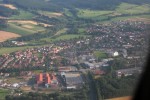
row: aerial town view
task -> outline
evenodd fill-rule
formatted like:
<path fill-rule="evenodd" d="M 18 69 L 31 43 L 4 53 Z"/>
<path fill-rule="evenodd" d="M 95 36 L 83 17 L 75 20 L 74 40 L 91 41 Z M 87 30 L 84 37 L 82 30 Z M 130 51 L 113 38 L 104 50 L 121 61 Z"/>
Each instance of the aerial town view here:
<path fill-rule="evenodd" d="M 0 0 L 0 100 L 132 100 L 133 94 L 145 66 L 148 52 L 150 29 L 150 0 L 81 0 L 7 0 Z"/>

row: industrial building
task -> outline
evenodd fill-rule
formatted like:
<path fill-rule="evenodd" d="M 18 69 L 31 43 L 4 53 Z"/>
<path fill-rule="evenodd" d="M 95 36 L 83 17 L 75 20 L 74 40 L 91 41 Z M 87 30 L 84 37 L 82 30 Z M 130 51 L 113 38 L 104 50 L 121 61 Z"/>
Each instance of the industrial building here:
<path fill-rule="evenodd" d="M 76 89 L 82 87 L 83 83 L 84 83 L 82 78 L 79 72 L 70 72 L 66 73 L 63 73 L 64 77 L 65 75 L 66 88 L 69 89 Z"/>
<path fill-rule="evenodd" d="M 44 73 L 40 73 L 40 74 L 36 76 L 36 82 L 38 85 L 47 84 L 49 85 L 54 84 L 58 84 L 58 82 L 56 76 L 54 74 Z"/>

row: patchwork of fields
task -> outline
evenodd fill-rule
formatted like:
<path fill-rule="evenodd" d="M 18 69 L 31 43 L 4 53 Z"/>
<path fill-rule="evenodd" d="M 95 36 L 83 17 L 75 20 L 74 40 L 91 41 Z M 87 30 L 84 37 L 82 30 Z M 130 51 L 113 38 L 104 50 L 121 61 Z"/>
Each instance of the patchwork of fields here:
<path fill-rule="evenodd" d="M 42 32 L 46 30 L 46 26 L 47 27 L 53 26 L 48 24 L 43 23 L 39 23 L 31 20 L 8 20 L 8 27 L 5 29 L 3 30 L 16 33 L 22 35 L 26 35 L 35 33 L 40 32 Z"/>
<path fill-rule="evenodd" d="M 129 17 L 133 17 L 139 15 L 139 16 L 143 15 L 148 15 L 150 13 L 150 9 L 148 4 L 143 5 L 139 5 L 124 3 L 120 4 L 115 10 L 95 10 L 81 9 L 77 9 L 78 11 L 78 17 L 80 18 L 95 19 L 102 20 L 112 17 L 114 17 L 110 20 L 114 21 L 113 20 L 119 19 L 118 20 L 123 17 L 125 18 L 125 19 Z M 127 16 L 122 16 L 125 15 Z M 141 16 L 143 17 L 145 16 Z"/>

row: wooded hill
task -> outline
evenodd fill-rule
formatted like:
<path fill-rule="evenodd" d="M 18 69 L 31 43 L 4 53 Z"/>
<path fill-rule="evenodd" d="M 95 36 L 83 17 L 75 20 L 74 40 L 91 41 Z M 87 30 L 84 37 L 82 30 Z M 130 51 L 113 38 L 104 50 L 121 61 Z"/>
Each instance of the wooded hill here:
<path fill-rule="evenodd" d="M 54 11 L 60 11 L 64 9 L 62 8 L 81 8 L 97 10 L 112 10 L 116 8 L 119 4 L 123 2 L 127 3 L 136 4 L 146 4 L 150 3 L 150 1 L 148 0 L 51 0 L 47 1 L 41 0 L 6 0 L 3 2 L 8 3 L 12 3 L 16 5 L 17 6 L 28 9 L 40 9 Z"/>

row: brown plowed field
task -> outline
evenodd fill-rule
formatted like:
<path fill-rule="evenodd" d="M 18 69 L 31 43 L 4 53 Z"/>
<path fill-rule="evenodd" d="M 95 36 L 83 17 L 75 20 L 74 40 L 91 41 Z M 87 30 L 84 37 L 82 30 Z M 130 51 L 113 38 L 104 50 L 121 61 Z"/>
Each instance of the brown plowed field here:
<path fill-rule="evenodd" d="M 4 31 L 0 31 L 0 42 L 2 42 L 8 39 L 19 37 L 20 37 L 20 35 L 13 33 Z"/>

